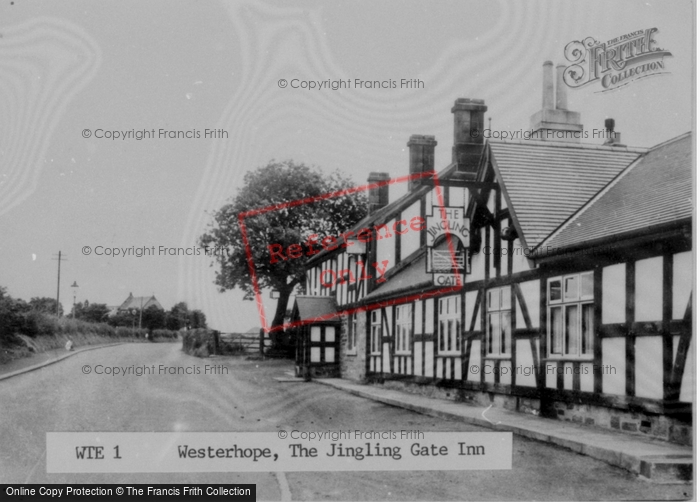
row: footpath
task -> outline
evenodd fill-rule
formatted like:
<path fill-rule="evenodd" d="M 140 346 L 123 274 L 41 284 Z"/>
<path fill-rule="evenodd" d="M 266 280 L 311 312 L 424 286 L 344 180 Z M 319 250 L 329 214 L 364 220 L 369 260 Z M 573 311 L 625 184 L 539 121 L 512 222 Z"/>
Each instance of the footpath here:
<path fill-rule="evenodd" d="M 627 470 L 655 483 L 687 483 L 692 481 L 693 471 L 693 448 L 639 436 L 634 436 L 564 421 L 546 419 L 492 407 L 482 408 L 467 404 L 426 397 L 372 385 L 364 385 L 342 379 L 316 379 L 315 383 L 326 385 L 358 396 L 423 414 L 440 418 L 459 421 L 500 431 L 508 431 L 524 437 L 557 445 Z"/>
<path fill-rule="evenodd" d="M 120 344 L 124 342 L 93 345 L 87 345 L 76 348 L 72 351 L 68 351 L 64 348 L 51 349 L 46 351 L 37 353 L 32 356 L 18 359 L 10 361 L 4 364 L 0 364 L 0 381 L 24 373 L 38 369 L 57 362 L 82 352 L 88 351 Z"/>

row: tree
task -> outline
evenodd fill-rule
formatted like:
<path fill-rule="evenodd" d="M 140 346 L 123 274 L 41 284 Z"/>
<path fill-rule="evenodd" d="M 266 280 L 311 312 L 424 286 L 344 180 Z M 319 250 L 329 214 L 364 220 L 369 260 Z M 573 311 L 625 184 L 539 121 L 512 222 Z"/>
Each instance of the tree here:
<path fill-rule="evenodd" d="M 6 289 L 0 286 L 0 345 L 4 342 L 10 342 L 15 334 L 26 332 L 32 330 L 27 330 L 27 314 L 31 312 L 31 308 L 27 302 L 21 299 L 16 299 L 7 294 Z"/>
<path fill-rule="evenodd" d="M 108 317 L 107 321 L 109 325 L 116 327 L 123 327 L 132 328 L 138 326 L 138 320 L 136 316 L 130 312 L 126 311 L 118 311 L 115 315 Z"/>
<path fill-rule="evenodd" d="M 207 327 L 205 314 L 200 310 L 193 310 L 188 312 L 188 319 L 189 327 L 192 329 L 206 328 Z"/>
<path fill-rule="evenodd" d="M 85 302 L 76 304 L 74 313 L 76 319 L 80 319 L 87 322 L 97 323 L 106 322 L 110 311 L 106 304 L 100 304 L 94 303 L 90 304 L 87 300 Z"/>
<path fill-rule="evenodd" d="M 176 303 L 166 315 L 165 324 L 167 329 L 175 331 L 188 327 L 189 322 L 189 312 L 187 303 L 183 302 Z"/>
<path fill-rule="evenodd" d="M 0 286 L 0 343 L 9 339 L 14 333 L 17 327 L 19 326 L 17 317 L 14 309 L 13 300 L 7 293 L 5 288 Z"/>
<path fill-rule="evenodd" d="M 158 329 L 163 329 L 165 326 L 165 319 L 166 315 L 164 311 L 156 306 L 152 305 L 147 308 L 143 310 L 141 320 L 141 326 L 151 331 Z"/>
<path fill-rule="evenodd" d="M 274 162 L 245 174 L 243 186 L 235 197 L 215 213 L 209 229 L 200 239 L 200 245 L 217 259 L 219 267 L 215 282 L 222 291 L 238 288 L 251 295 L 254 291 L 246 250 L 239 222 L 239 214 L 250 210 L 314 197 L 318 198 L 313 202 L 273 210 L 245 218 L 244 223 L 259 288 L 271 288 L 280 292 L 272 325 L 273 329 L 283 324 L 289 298 L 297 286 L 302 285 L 305 277 L 305 257 L 282 259 L 268 248 L 287 250 L 290 245 L 299 245 L 307 253 L 309 237 L 319 243 L 327 236 L 338 237 L 363 218 L 367 211 L 366 196 L 361 192 L 324 198 L 327 194 L 353 187 L 352 181 L 338 172 L 325 176 L 320 170 L 290 161 Z M 317 244 L 311 247 L 318 251 L 322 248 Z"/>
<path fill-rule="evenodd" d="M 33 310 L 47 314 L 52 315 L 56 315 L 56 299 L 48 297 L 34 297 L 29 300 L 29 305 Z M 59 317 L 63 317 L 63 306 L 59 303 Z"/>

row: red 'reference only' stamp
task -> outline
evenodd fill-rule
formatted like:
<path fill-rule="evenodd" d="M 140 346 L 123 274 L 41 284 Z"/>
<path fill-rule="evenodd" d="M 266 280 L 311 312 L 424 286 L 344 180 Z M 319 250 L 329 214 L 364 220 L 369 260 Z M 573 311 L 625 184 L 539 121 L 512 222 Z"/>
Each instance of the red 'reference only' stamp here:
<path fill-rule="evenodd" d="M 276 204 L 239 213 L 238 220 L 246 252 L 247 260 L 261 325 L 266 333 L 274 332 L 314 323 L 392 305 L 400 304 L 462 290 L 462 277 L 458 270 L 454 245 L 448 232 L 446 236 L 448 248 L 452 259 L 455 278 L 454 284 L 434 290 L 410 294 L 403 297 L 342 309 L 336 312 L 314 318 L 289 322 L 280 326 L 270 327 L 267 321 L 257 274 L 255 260 L 251 249 L 245 219 L 275 211 L 280 211 L 328 199 L 341 197 L 389 185 L 409 182 L 417 179 L 432 178 L 435 190 L 435 198 L 443 221 L 447 224 L 443 194 L 436 172 L 431 171 L 393 178 L 317 196 Z M 270 266 L 288 260 L 306 260 L 323 251 L 331 252 L 361 243 L 366 246 L 372 242 L 414 232 L 422 232 L 426 230 L 426 220 L 421 216 L 415 216 L 408 220 L 399 220 L 390 225 L 385 223 L 368 225 L 356 230 L 349 230 L 336 236 L 326 236 L 321 238 L 316 234 L 309 235 L 303 244 L 296 243 L 287 246 L 277 243 L 271 243 L 267 245 Z M 374 279 L 376 285 L 386 281 L 385 275 L 389 261 L 367 263 L 363 260 L 357 260 L 360 272 L 356 278 L 350 270 L 323 270 L 320 275 L 321 287 L 332 288 L 339 284 L 352 283 Z M 373 276 L 367 272 L 372 269 L 377 273 Z"/>

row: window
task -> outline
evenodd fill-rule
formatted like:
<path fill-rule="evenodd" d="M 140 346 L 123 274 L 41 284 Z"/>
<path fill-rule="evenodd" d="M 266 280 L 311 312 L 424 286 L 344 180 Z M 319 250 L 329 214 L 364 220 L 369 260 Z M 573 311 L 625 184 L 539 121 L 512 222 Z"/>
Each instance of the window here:
<path fill-rule="evenodd" d="M 379 309 L 371 312 L 371 329 L 370 352 L 373 354 L 380 354 L 381 352 L 382 327 L 381 314 L 381 310 Z"/>
<path fill-rule="evenodd" d="M 449 354 L 460 353 L 461 327 L 461 309 L 460 296 L 452 296 L 439 299 L 438 312 L 438 353 L 443 354 Z"/>
<path fill-rule="evenodd" d="M 395 348 L 396 353 L 411 353 L 412 333 L 412 304 L 407 304 L 396 307 L 396 309 Z"/>
<path fill-rule="evenodd" d="M 574 357 L 593 357 L 593 272 L 578 274 L 549 278 L 547 287 L 549 356 Z"/>
<path fill-rule="evenodd" d="M 347 347 L 348 351 L 352 352 L 356 351 L 357 343 L 357 313 L 353 313 L 348 316 L 348 326 Z"/>
<path fill-rule="evenodd" d="M 510 356 L 511 350 L 511 288 L 508 286 L 499 288 L 491 289 L 487 291 L 487 332 L 486 337 L 487 351 L 487 355 L 494 356 Z"/>

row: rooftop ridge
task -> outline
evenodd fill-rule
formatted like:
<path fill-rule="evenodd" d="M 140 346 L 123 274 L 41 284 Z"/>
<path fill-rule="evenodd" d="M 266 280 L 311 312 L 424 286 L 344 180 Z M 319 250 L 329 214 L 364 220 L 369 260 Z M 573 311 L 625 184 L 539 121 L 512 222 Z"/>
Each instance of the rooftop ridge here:
<path fill-rule="evenodd" d="M 640 153 L 645 153 L 651 149 L 647 147 L 615 146 L 611 146 L 589 143 L 584 143 L 562 142 L 564 141 L 555 142 L 539 140 L 520 140 L 488 139 L 486 143 L 491 143 L 513 145 L 530 145 L 538 147 L 548 147 L 606 151 L 621 152 Z M 657 148 L 655 146 L 651 148 Z"/>

